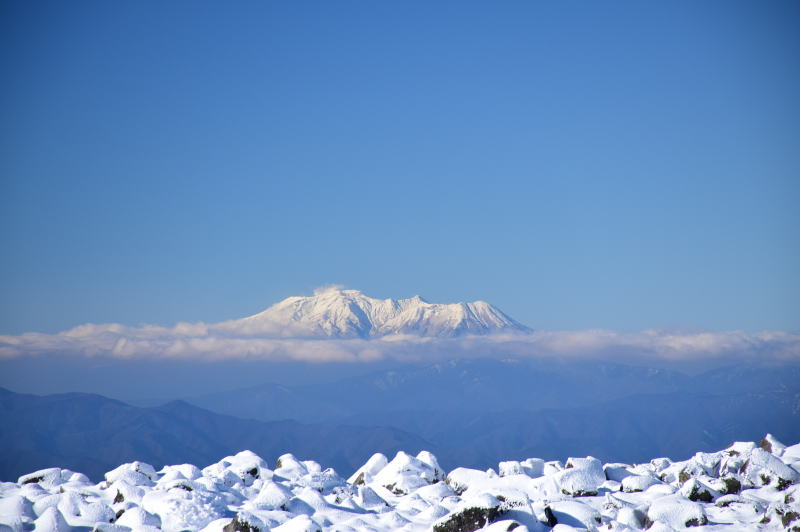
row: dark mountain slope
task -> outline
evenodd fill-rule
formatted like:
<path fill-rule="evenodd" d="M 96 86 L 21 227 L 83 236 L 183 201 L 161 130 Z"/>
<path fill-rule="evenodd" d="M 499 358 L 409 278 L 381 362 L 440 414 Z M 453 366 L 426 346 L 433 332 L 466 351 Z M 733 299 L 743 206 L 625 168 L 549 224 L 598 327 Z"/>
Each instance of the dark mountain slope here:
<path fill-rule="evenodd" d="M 200 465 L 216 462 L 222 457 L 247 448 L 270 460 L 288 451 L 304 459 L 313 459 L 346 475 L 359 466 L 375 452 L 394 453 L 399 450 L 417 451 L 434 448 L 431 444 L 400 429 L 345 426 L 307 425 L 292 421 L 259 422 L 220 415 L 178 401 L 157 408 L 137 408 L 118 401 L 91 394 L 64 394 L 45 396 L 18 394 L 0 388 L 0 439 L 3 443 L 0 455 L 0 480 L 15 480 L 21 474 L 45 467 L 58 466 L 83 472 L 96 479 L 121 463 L 136 460 L 146 461 L 156 466 L 188 462 Z"/>

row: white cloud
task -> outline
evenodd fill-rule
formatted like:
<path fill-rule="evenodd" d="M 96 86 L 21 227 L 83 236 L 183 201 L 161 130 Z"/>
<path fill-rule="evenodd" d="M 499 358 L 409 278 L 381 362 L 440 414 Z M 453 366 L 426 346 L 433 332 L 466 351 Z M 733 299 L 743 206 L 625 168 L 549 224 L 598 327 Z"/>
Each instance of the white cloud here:
<path fill-rule="evenodd" d="M 602 330 L 565 331 L 537 331 L 530 334 L 502 334 L 453 338 L 429 338 L 413 336 L 390 336 L 372 339 L 313 339 L 255 336 L 235 331 L 221 324 L 180 323 L 170 328 L 152 325 L 130 327 L 118 324 L 85 324 L 57 334 L 28 333 L 16 336 L 0 336 L 0 359 L 56 353 L 81 354 L 90 357 L 211 360 L 239 359 L 245 360 L 327 362 L 367 362 L 385 359 L 404 361 L 420 361 L 446 357 L 500 356 L 562 356 L 599 358 L 688 360 L 716 358 L 722 360 L 749 358 L 763 360 L 800 360 L 800 335 L 778 331 L 747 333 L 739 331 L 717 332 L 682 332 L 649 330 L 631 333 Z"/>
<path fill-rule="evenodd" d="M 329 284 L 323 285 L 318 287 L 313 290 L 314 295 L 321 295 L 326 293 L 331 292 L 337 291 L 345 289 L 345 286 L 341 284 Z"/>

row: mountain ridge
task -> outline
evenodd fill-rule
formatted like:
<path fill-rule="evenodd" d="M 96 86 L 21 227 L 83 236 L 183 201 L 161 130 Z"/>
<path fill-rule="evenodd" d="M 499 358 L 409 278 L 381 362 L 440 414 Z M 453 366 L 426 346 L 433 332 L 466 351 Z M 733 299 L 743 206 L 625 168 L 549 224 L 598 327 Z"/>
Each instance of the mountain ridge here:
<path fill-rule="evenodd" d="M 507 315 L 495 306 L 483 301 L 448 303 L 431 303 L 419 296 L 403 299 L 378 299 L 370 297 L 360 291 L 336 286 L 316 290 L 313 296 L 291 296 L 254 315 L 221 323 L 219 328 L 240 334 L 259 335 L 277 334 L 284 337 L 338 338 L 346 339 L 355 338 L 369 339 L 393 335 L 408 335 L 426 337 L 455 337 L 467 335 L 484 335 L 498 333 L 527 333 L 531 329 Z"/>
<path fill-rule="evenodd" d="M 246 448 L 255 449 L 264 456 L 277 457 L 286 452 L 296 452 L 315 459 L 324 460 L 343 473 L 349 474 L 375 452 L 393 453 L 406 449 L 420 450 L 437 447 L 414 434 L 390 427 L 316 423 L 310 424 L 287 419 L 266 422 L 214 413 L 181 400 L 174 400 L 156 407 L 143 408 L 97 394 L 73 393 L 42 395 L 19 393 L 0 387 L 0 438 L 4 443 L 0 463 L 0 481 L 10 480 L 27 471 L 56 465 L 82 471 L 93 478 L 102 478 L 102 474 L 115 464 L 127 461 L 139 460 L 158 465 L 187 462 L 211 463 L 216 456 L 234 453 Z"/>

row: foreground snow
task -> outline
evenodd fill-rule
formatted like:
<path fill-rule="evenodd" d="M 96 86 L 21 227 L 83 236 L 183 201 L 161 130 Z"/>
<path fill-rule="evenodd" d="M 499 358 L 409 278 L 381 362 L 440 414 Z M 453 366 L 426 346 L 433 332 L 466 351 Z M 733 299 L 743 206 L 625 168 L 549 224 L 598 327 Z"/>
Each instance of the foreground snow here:
<path fill-rule="evenodd" d="M 159 471 L 142 462 L 127 463 L 105 474 L 105 481 L 95 485 L 82 474 L 54 467 L 25 475 L 15 483 L 0 483 L 0 531 L 64 531 L 79 527 L 103 532 L 204 530 L 209 532 L 256 531 L 294 532 L 327 531 L 503 531 L 636 530 L 665 531 L 695 526 L 699 530 L 800 530 L 800 444 L 787 447 L 768 435 L 761 443 L 737 443 L 718 453 L 698 453 L 688 461 L 673 462 L 663 457 L 641 465 L 605 464 L 594 458 L 570 458 L 563 462 L 545 462 L 539 459 L 501 462 L 496 472 L 458 468 L 445 475 L 434 456 L 424 451 L 415 457 L 401 452 L 391 460 L 377 453 L 347 480 L 311 461 L 301 461 L 289 454 L 281 456 L 272 468 L 261 458 L 247 450 L 202 469 L 187 464 L 168 466 Z"/>

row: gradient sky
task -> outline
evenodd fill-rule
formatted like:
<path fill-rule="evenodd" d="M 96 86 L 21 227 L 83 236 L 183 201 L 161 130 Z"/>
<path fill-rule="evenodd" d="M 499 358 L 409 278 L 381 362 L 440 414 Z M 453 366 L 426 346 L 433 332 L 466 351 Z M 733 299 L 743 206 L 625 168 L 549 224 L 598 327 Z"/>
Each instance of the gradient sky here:
<path fill-rule="evenodd" d="M 3 2 L 0 6 L 0 235 L 0 333 L 55 332 L 86 322 L 159 323 L 224 320 L 254 313 L 284 297 L 310 293 L 314 286 L 338 282 L 377 297 L 425 296 L 432 301 L 486 299 L 535 329 L 680 327 L 800 331 L 800 4 L 795 1 L 636 1 L 628 2 L 304 2 Z"/>

